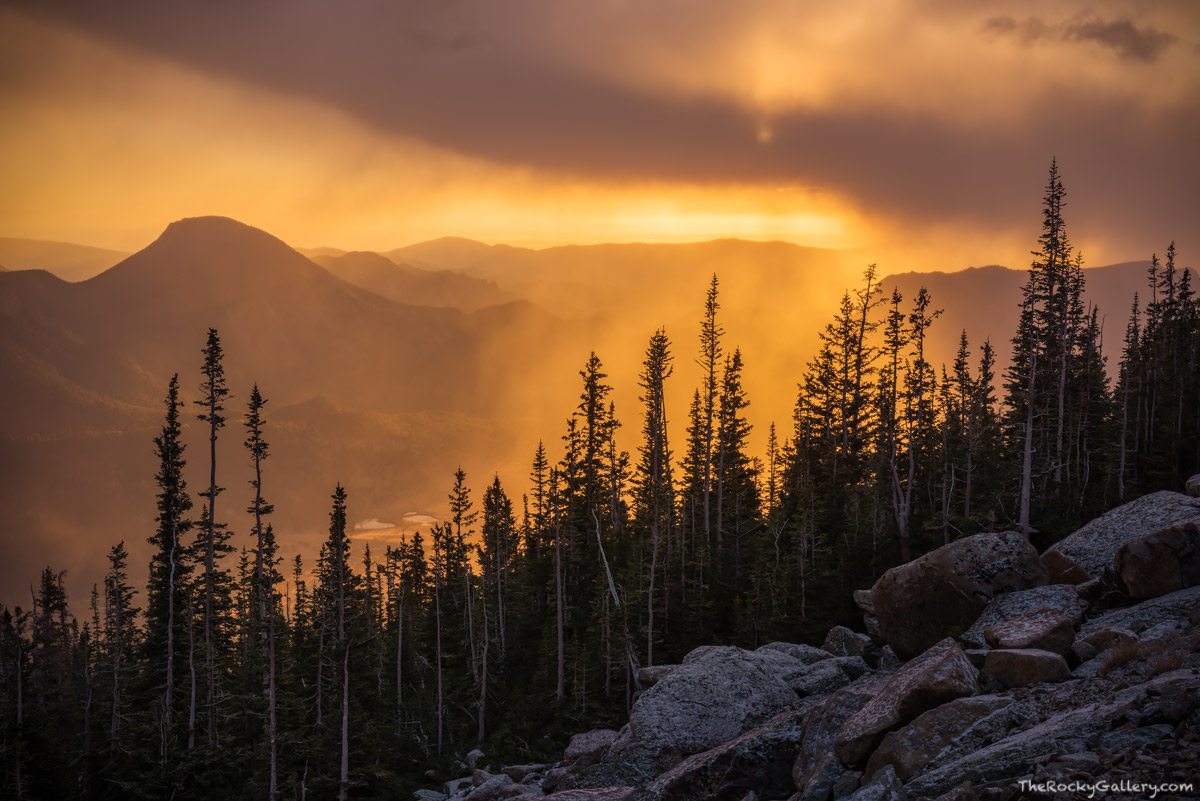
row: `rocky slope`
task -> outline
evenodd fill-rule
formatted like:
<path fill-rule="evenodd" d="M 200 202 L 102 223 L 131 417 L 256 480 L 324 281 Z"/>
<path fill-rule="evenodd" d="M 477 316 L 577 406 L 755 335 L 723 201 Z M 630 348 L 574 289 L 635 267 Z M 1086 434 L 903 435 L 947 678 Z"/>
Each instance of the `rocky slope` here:
<path fill-rule="evenodd" d="M 416 793 L 418 801 L 491 801 L 520 798 L 560 801 L 791 801 L 941 799 L 1075 798 L 1095 791 L 1165 799 L 1200 798 L 1200 499 L 1163 491 L 1125 505 L 1083 528 L 1040 556 L 1021 535 L 1010 532 L 967 537 L 887 572 L 870 590 L 856 593 L 870 636 L 837 627 L 820 647 L 776 642 L 751 651 L 706 645 L 691 652 L 680 664 L 641 669 L 643 687 L 625 728 L 576 734 L 558 764 L 490 767 L 479 750 L 468 757 L 468 775 Z"/>

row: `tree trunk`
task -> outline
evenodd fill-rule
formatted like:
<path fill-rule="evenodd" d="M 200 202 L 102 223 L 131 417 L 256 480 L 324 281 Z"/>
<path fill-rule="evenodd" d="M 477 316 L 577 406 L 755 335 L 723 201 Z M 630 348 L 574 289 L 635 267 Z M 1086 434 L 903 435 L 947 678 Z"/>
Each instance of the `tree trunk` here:
<path fill-rule="evenodd" d="M 481 744 L 485 736 L 485 724 L 489 644 L 490 638 L 488 634 L 488 615 L 485 603 L 480 603 L 483 615 L 483 631 L 484 635 L 482 651 L 482 662 L 480 674 L 480 691 L 477 710 L 478 723 L 477 740 Z"/>
<path fill-rule="evenodd" d="M 1029 375 L 1026 400 L 1027 412 L 1025 427 L 1024 446 L 1021 481 L 1019 518 L 1018 522 L 1021 532 L 1027 536 L 1031 533 L 1030 518 L 1030 511 L 1032 488 L 1033 423 L 1034 419 L 1035 385 L 1037 354 L 1035 349 L 1031 348 Z"/>
<path fill-rule="evenodd" d="M 168 755 L 169 734 L 172 723 L 174 664 L 175 649 L 174 638 L 175 631 L 176 559 L 176 551 L 178 543 L 178 527 L 176 521 L 171 522 L 171 547 L 169 553 L 169 566 L 167 596 L 167 648 L 166 679 L 164 699 L 163 722 L 160 738 L 160 760 L 165 765 Z"/>
<path fill-rule="evenodd" d="M 277 759 L 277 698 L 275 678 L 276 674 L 275 619 L 275 611 L 273 607 L 267 622 L 268 636 L 267 642 L 268 660 L 268 724 L 269 756 L 269 801 L 276 801 L 278 789 L 277 772 L 278 768 Z M 276 606 L 272 601 L 272 607 Z"/>
<path fill-rule="evenodd" d="M 349 642 L 344 642 L 343 655 L 341 714 L 341 746 L 339 792 L 338 797 L 339 801 L 346 801 L 349 779 L 349 660 L 350 646 Z"/>
<path fill-rule="evenodd" d="M 652 556 L 649 581 L 647 608 L 647 666 L 653 666 L 654 610 L 654 593 L 660 535 L 656 509 L 656 516 L 651 528 L 652 546 Z"/>
<path fill-rule="evenodd" d="M 1118 499 L 1121 503 L 1125 503 L 1125 483 L 1127 442 L 1129 387 L 1129 378 L 1126 370 L 1123 393 L 1122 404 L 1119 457 L 1118 474 Z"/>
<path fill-rule="evenodd" d="M 564 609 L 561 558 L 561 525 L 556 523 L 555 538 L 555 570 L 556 604 L 557 665 L 556 698 L 563 699 L 565 692 L 565 653 L 564 630 Z"/>
<path fill-rule="evenodd" d="M 121 616 L 121 600 L 119 587 L 114 587 L 113 592 L 117 594 L 116 602 L 114 606 L 113 645 L 113 677 L 112 700 L 112 713 L 110 727 L 110 751 L 114 749 L 118 740 L 120 713 L 120 672 L 122 653 L 121 645 L 123 640 L 123 632 Z M 90 701 L 91 688 L 89 684 L 88 692 Z"/>
<path fill-rule="evenodd" d="M 206 685 L 208 716 L 208 741 L 210 747 L 215 748 L 217 743 L 216 714 L 216 672 L 213 649 L 213 603 L 215 560 L 215 499 L 217 494 L 216 475 L 216 454 L 217 426 L 214 394 L 214 399 L 210 405 L 210 486 L 208 496 L 209 506 L 208 513 L 208 535 L 206 544 L 205 569 L 204 641 L 205 645 Z"/>
<path fill-rule="evenodd" d="M 189 608 L 188 623 L 189 644 L 188 661 L 190 692 L 188 728 L 188 751 L 191 752 L 195 747 L 195 728 L 197 712 L 197 680 L 194 655 L 195 647 L 194 616 Z"/>
<path fill-rule="evenodd" d="M 315 726 L 320 727 L 322 723 L 323 715 L 323 680 L 324 646 L 326 630 L 325 615 L 322 611 L 322 618 L 319 630 L 317 657 L 316 696 L 316 705 Z"/>
<path fill-rule="evenodd" d="M 442 653 L 440 612 L 440 592 L 438 588 L 441 578 L 440 576 L 435 578 L 434 588 L 435 592 L 435 615 L 436 649 L 437 689 L 436 708 L 437 736 L 437 752 L 440 757 L 442 753 L 444 716 Z"/>

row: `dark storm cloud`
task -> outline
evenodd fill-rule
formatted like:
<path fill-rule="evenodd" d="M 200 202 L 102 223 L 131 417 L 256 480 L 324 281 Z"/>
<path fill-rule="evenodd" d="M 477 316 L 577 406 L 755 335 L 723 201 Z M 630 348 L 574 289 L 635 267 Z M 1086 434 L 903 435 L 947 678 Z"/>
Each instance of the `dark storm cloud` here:
<path fill-rule="evenodd" d="M 1178 225 L 1190 217 L 1200 158 L 1191 138 L 1200 120 L 1194 100 L 1155 114 L 1096 90 L 1047 85 L 1033 90 L 1026 122 L 989 125 L 906 107 L 905 102 L 841 104 L 772 113 L 766 137 L 745 106 L 718 95 L 652 92 L 562 58 L 563 42 L 547 47 L 538 14 L 546 8 L 531 0 L 496 3 L 362 0 L 338 4 L 315 0 L 260 0 L 248 3 L 74 2 L 47 4 L 7 0 L 33 16 L 208 73 L 332 107 L 378 130 L 421 140 L 471 156 L 600 181 L 629 179 L 698 182 L 793 182 L 846 195 L 865 210 L 908 219 L 963 219 L 1002 223 L 1027 207 L 1051 156 L 1057 155 L 1077 186 L 1083 184 L 1097 209 L 1135 224 Z M 1059 25 L 996 16 L 984 25 L 988 34 L 1098 42 L 1124 58 L 1152 63 L 1176 38 L 1128 21 L 1085 20 Z M 988 98 L 984 87 L 979 104 L 1005 104 L 1008 97 Z M 914 85 L 913 96 L 936 89 Z"/>
<path fill-rule="evenodd" d="M 1119 57 L 1149 63 L 1156 62 L 1164 50 L 1178 40 L 1174 35 L 1150 27 L 1140 28 L 1128 19 L 1107 20 L 1087 19 L 1063 23 L 1050 24 L 1037 17 L 1032 17 L 1019 21 L 1009 16 L 998 16 L 987 20 L 984 26 L 985 30 L 995 33 L 1013 35 L 1028 43 L 1043 39 L 1065 42 L 1074 41 L 1094 42 L 1113 50 Z"/>

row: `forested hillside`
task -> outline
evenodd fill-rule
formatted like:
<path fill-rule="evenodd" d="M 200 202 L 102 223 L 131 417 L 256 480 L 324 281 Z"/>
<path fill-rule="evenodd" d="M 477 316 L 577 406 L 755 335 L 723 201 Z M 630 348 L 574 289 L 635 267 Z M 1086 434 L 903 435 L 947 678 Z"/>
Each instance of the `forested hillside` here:
<path fill-rule="evenodd" d="M 744 356 L 723 323 L 721 278 L 714 274 L 691 333 L 651 335 L 638 376 L 640 407 L 617 409 L 605 365 L 594 352 L 580 367 L 577 405 L 565 410 L 560 440 L 529 442 L 528 478 L 505 485 L 497 475 L 445 475 L 448 518 L 397 543 L 350 548 L 355 486 L 329 486 L 328 536 L 318 550 L 283 562 L 273 521 L 272 390 L 264 379 L 234 405 L 225 367 L 253 360 L 227 351 L 230 334 L 216 328 L 191 331 L 199 355 L 166 386 L 154 454 L 153 530 L 125 532 L 124 542 L 103 543 L 109 570 L 87 598 L 69 598 L 51 553 L 27 607 L 0 608 L 0 764 L 3 794 L 17 798 L 400 798 L 479 744 L 508 762 L 533 761 L 560 749 L 571 732 L 624 720 L 638 690 L 638 668 L 677 660 L 699 645 L 811 640 L 858 617 L 851 595 L 890 567 L 967 534 L 1017 529 L 1043 548 L 1115 504 L 1160 488 L 1178 488 L 1200 465 L 1200 301 L 1172 246 L 1152 260 L 1143 293 L 1108 315 L 1128 319 L 1117 369 L 1105 365 L 1099 309 L 1086 303 L 1083 263 L 1067 233 L 1062 180 L 1052 165 L 1042 203 L 1043 225 L 1021 297 L 1010 365 L 998 369 L 995 344 L 963 332 L 952 363 L 933 363 L 928 344 L 944 310 L 928 290 L 884 292 L 874 266 L 826 313 L 818 351 L 799 379 L 791 422 L 770 428 L 765 451 L 750 448 Z M 337 282 L 335 298 L 399 327 L 393 303 Z M 442 339 L 478 336 L 456 312 L 431 316 Z M 152 554 L 147 577 L 130 574 L 127 543 L 148 538 Z M 683 438 L 671 438 L 667 412 L 680 394 L 691 399 Z M 677 386 L 671 376 L 683 360 L 700 364 L 700 386 Z M 396 380 L 372 392 L 453 393 L 453 387 L 411 386 Z M 183 420 L 197 420 L 206 434 L 205 447 L 184 446 Z M 217 442 L 243 443 L 236 461 L 220 455 Z M 337 367 L 336 342 L 321 363 Z M 199 388 L 186 403 L 180 387 Z"/>

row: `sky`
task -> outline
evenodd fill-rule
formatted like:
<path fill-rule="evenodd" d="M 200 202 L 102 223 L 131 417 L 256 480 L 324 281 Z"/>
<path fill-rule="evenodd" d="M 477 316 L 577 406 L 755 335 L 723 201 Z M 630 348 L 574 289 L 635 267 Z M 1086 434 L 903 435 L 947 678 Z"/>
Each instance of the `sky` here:
<path fill-rule="evenodd" d="M 1068 195 L 1067 225 L 1090 265 L 1146 258 L 1175 238 L 1185 263 L 1199 246 L 1200 5 L 1190 1 L 1044 2 L 712 0 L 255 0 L 251 2 L 124 0 L 0 1 L 0 234 L 134 250 L 151 241 L 172 219 L 205 214 L 225 214 L 269 231 L 296 246 L 384 250 L 444 235 L 535 246 L 612 241 L 697 241 L 730 236 L 864 250 L 888 272 L 999 263 L 1025 267 L 1040 228 L 1040 202 L 1050 158 L 1057 157 Z"/>

